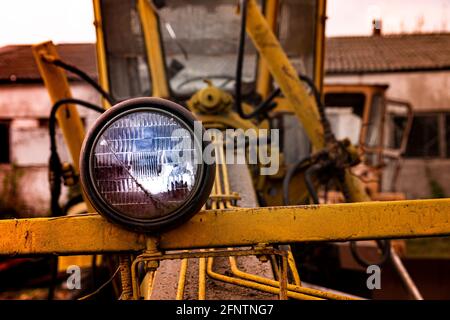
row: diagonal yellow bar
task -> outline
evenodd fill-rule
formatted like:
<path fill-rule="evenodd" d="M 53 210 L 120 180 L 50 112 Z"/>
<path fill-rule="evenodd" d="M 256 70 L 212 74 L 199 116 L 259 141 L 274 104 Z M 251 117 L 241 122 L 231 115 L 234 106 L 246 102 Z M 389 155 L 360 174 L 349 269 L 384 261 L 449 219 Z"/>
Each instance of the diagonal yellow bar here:
<path fill-rule="evenodd" d="M 331 205 L 252 208 L 202 211 L 180 227 L 161 234 L 159 245 L 161 250 L 244 246 L 261 243 L 282 243 L 328 241 L 340 241 L 385 238 L 400 238 L 450 235 L 450 199 L 335 204 Z M 146 236 L 128 231 L 108 222 L 98 215 L 91 215 L 50 218 L 18 219 L 0 220 L 0 255 L 59 254 L 99 253 L 104 252 L 139 251 L 146 249 Z"/>
<path fill-rule="evenodd" d="M 272 76 L 289 102 L 290 106 L 301 123 L 311 142 L 316 150 L 322 150 L 325 146 L 325 141 L 323 129 L 316 103 L 308 94 L 305 87 L 299 78 L 295 69 L 259 8 L 255 0 L 248 0 L 248 8 L 246 29 L 260 55 L 265 62 Z M 365 191 L 364 187 L 360 181 L 352 175 L 346 170 L 345 181 L 352 202 L 359 202 L 370 201 L 369 197 Z"/>

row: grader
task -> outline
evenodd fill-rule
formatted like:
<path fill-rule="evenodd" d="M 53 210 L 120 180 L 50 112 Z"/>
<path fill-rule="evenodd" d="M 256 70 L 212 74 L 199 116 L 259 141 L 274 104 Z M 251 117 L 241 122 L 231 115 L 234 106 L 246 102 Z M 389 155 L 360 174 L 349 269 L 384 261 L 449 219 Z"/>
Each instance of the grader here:
<path fill-rule="evenodd" d="M 322 92 L 333 92 L 333 87 L 323 87 L 324 36 L 326 0 L 228 0 L 210 1 L 93 0 L 99 84 L 81 70 L 60 59 L 56 47 L 50 42 L 33 45 L 33 54 L 53 104 L 50 115 L 51 158 L 49 163 L 52 217 L 43 218 L 0 220 L 0 256 L 56 256 L 60 271 L 74 264 L 112 267 L 108 282 L 114 282 L 115 297 L 121 299 L 224 299 L 228 298 L 357 299 L 351 295 L 308 285 L 302 279 L 303 260 L 298 256 L 321 243 L 350 242 L 355 259 L 365 265 L 381 263 L 367 261 L 356 251 L 356 241 L 371 240 L 376 243 L 382 260 L 392 259 L 413 298 L 422 298 L 388 240 L 450 235 L 450 200 L 373 201 L 402 199 L 402 195 L 381 193 L 380 164 L 386 159 L 398 159 L 403 151 L 410 121 L 408 104 L 397 102 L 397 111 L 408 119 L 397 149 L 388 148 L 381 133 L 387 110 L 383 101 L 374 117 L 368 108 L 364 109 L 357 141 L 337 136 L 333 129 L 333 118 L 323 101 Z M 102 107 L 72 97 L 65 71 L 76 74 L 97 90 L 102 100 Z M 82 199 L 63 211 L 59 199 L 62 183 L 80 191 Z M 73 161 L 61 163 L 55 141 L 56 123 L 61 130 Z M 76 105 L 102 113 L 86 134 Z M 374 172 L 377 179 L 375 187 L 363 178 L 361 172 Z M 83 298 L 94 298 L 103 286 Z"/>

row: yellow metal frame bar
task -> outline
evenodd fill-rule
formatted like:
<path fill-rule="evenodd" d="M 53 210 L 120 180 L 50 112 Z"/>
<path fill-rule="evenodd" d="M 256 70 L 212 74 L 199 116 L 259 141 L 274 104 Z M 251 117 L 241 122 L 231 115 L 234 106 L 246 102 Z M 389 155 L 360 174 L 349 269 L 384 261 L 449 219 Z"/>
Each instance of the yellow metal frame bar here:
<path fill-rule="evenodd" d="M 317 3 L 316 21 L 315 36 L 315 45 L 316 43 L 315 52 L 315 60 L 314 77 L 315 83 L 320 92 L 322 91 L 324 74 L 325 38 L 326 9 L 326 0 L 318 0 Z"/>
<path fill-rule="evenodd" d="M 292 65 L 282 47 L 259 8 L 255 0 L 248 0 L 247 24 L 246 27 L 248 33 L 260 55 L 265 62 L 271 74 L 285 96 L 289 101 L 293 110 L 303 125 L 313 145 L 318 149 L 322 149 L 325 145 L 323 129 L 320 123 L 320 119 L 319 114 L 315 105 L 305 105 L 305 102 L 312 101 L 303 85 L 299 79 L 296 70 Z"/>
<path fill-rule="evenodd" d="M 246 29 L 260 55 L 265 61 L 274 79 L 278 84 L 282 92 L 287 99 L 292 109 L 302 124 L 314 148 L 318 150 L 325 148 L 325 142 L 323 128 L 315 101 L 309 96 L 304 85 L 299 78 L 295 69 L 282 48 L 281 45 L 257 5 L 256 0 L 248 0 L 248 8 Z M 364 187 L 358 179 L 350 174 L 347 169 L 345 177 L 345 183 L 349 192 L 352 202 L 370 201 L 369 197 L 365 191 Z"/>
<path fill-rule="evenodd" d="M 165 64 L 165 60 L 163 56 L 162 45 L 160 37 L 157 13 L 148 0 L 137 0 L 137 7 L 141 20 L 148 60 L 152 82 L 152 96 L 157 97 L 168 98 L 170 95 L 166 75 Z"/>
<path fill-rule="evenodd" d="M 152 92 L 152 96 L 166 98 L 170 96 L 166 77 L 165 62 L 162 52 L 157 14 L 148 0 L 137 0 L 137 8 L 140 17 L 145 43 L 149 68 L 149 73 L 151 76 Z M 105 44 L 103 30 L 100 0 L 93 0 L 94 15 L 95 19 L 96 35 L 97 40 L 96 45 L 100 85 L 108 91 L 109 87 Z M 106 107 L 110 107 L 106 101 L 103 102 Z"/>
<path fill-rule="evenodd" d="M 100 0 L 93 0 L 94 16 L 94 23 L 96 31 L 96 49 L 97 65 L 99 76 L 99 81 L 101 86 L 108 92 L 109 92 L 108 72 L 106 58 L 106 50 L 103 31 L 102 18 L 101 11 Z M 111 107 L 107 101 L 102 97 L 102 103 L 105 108 Z"/>
<path fill-rule="evenodd" d="M 51 63 L 51 59 L 60 59 L 56 47 L 51 41 L 38 44 L 32 46 L 32 51 L 40 73 L 51 99 L 53 104 L 62 99 L 72 98 L 70 87 L 65 71 Z M 85 133 L 83 124 L 81 118 L 75 105 L 71 104 L 67 104 L 59 108 L 56 114 L 58 124 L 61 129 L 67 146 L 71 156 L 75 174 L 79 174 L 79 161 L 81 149 Z M 90 212 L 94 210 L 83 191 L 83 198 Z"/>
<path fill-rule="evenodd" d="M 222 209 L 202 211 L 185 224 L 175 229 L 162 233 L 159 240 L 159 250 L 174 250 L 202 248 L 230 247 L 256 245 L 260 243 L 284 243 L 334 241 L 441 236 L 450 236 L 450 199 L 436 199 L 432 200 L 421 200 L 382 202 L 352 203 L 328 205 Z M 40 218 L 0 220 L 0 233 L 2 237 L 0 244 L 0 255 L 58 254 L 63 255 L 129 251 L 141 251 L 146 249 L 146 236 L 123 229 L 108 222 L 96 213 L 87 215 L 52 218 Z"/>
<path fill-rule="evenodd" d="M 315 35 L 314 62 L 315 60 L 314 71 L 314 78 L 317 88 L 321 89 L 323 85 L 325 35 L 324 28 L 325 30 L 326 12 L 326 0 L 318 0 L 316 6 L 316 22 L 314 31 Z M 269 93 L 271 76 L 264 59 L 259 59 L 258 64 L 257 92 L 266 98 Z M 276 32 L 277 17 L 279 1 L 277 0 L 266 0 L 264 10 L 265 18 L 270 28 L 274 32 Z"/>
<path fill-rule="evenodd" d="M 258 63 L 258 71 L 256 88 L 258 93 L 264 98 L 268 96 L 270 92 L 271 82 L 271 76 L 268 68 L 264 59 L 259 58 Z M 265 4 L 265 17 L 269 26 L 274 33 L 275 31 L 277 19 L 277 10 L 279 2 L 278 0 L 267 0 Z"/>
<path fill-rule="evenodd" d="M 54 103 L 62 99 L 72 98 L 70 87 L 65 71 L 49 62 L 49 60 L 60 58 L 54 44 L 49 41 L 32 46 L 32 51 L 40 73 L 50 96 L 51 102 Z M 68 104 L 63 106 L 57 111 L 56 116 L 59 126 L 61 129 L 73 161 L 73 165 L 77 173 L 79 172 L 79 164 L 78 166 L 80 152 L 84 137 L 84 128 L 77 109 L 74 105 Z"/>

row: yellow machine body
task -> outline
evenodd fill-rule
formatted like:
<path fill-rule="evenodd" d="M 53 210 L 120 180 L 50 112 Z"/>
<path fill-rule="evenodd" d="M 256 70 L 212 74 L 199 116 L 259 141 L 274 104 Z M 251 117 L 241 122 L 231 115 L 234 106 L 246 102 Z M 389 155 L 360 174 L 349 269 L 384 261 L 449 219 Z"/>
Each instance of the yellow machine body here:
<path fill-rule="evenodd" d="M 124 298 L 148 297 L 158 260 L 199 258 L 205 274 L 215 278 L 279 295 L 282 298 L 340 298 L 334 295 L 302 288 L 299 279 L 293 284 L 288 283 L 285 275 L 273 282 L 241 274 L 238 280 L 217 274 L 211 268 L 213 255 L 279 255 L 283 260 L 279 274 L 285 274 L 287 268 L 296 269 L 287 254 L 273 249 L 271 245 L 304 242 L 323 242 L 439 236 L 450 235 L 450 199 L 405 201 L 372 202 L 366 185 L 346 168 L 344 181 L 352 203 L 345 204 L 282 206 L 281 195 L 270 195 L 269 187 L 280 186 L 286 170 L 281 154 L 280 171 L 274 177 L 254 177 L 254 186 L 266 201 L 267 207 L 253 208 L 238 208 L 230 203 L 240 197 L 229 189 L 226 168 L 216 168 L 221 172 L 211 195 L 213 206 L 200 212 L 189 221 L 175 229 L 156 235 L 147 235 L 129 231 L 106 221 L 87 204 L 90 214 L 53 218 L 0 220 L 0 255 L 29 255 L 50 254 L 67 255 L 121 253 L 140 255 L 133 263 L 126 259 L 121 261 L 128 266 L 121 269 Z M 326 141 L 316 101 L 299 78 L 296 70 L 276 36 L 279 0 L 267 0 L 263 9 L 256 0 L 248 0 L 248 9 L 246 30 L 259 57 L 255 89 L 262 97 L 266 97 L 276 82 L 284 96 L 277 99 L 278 105 L 271 114 L 293 114 L 305 131 L 311 143 L 313 153 L 323 150 L 337 156 L 342 150 L 353 156 L 358 156 L 358 148 L 345 143 L 345 150 L 338 145 Z M 172 99 L 161 38 L 158 9 L 148 0 L 135 0 L 137 12 L 140 20 L 151 87 L 149 95 Z M 207 127 L 224 128 L 258 129 L 267 128 L 269 123 L 241 119 L 232 108 L 233 100 L 229 93 L 205 82 L 204 88 L 185 99 L 186 104 Z M 62 70 L 53 70 L 48 60 L 58 56 L 53 45 L 46 43 L 35 46 L 33 50 L 40 70 L 53 101 L 71 96 L 67 81 Z M 97 38 L 97 54 L 100 82 L 103 88 L 112 91 L 104 17 L 101 0 L 93 0 Z M 315 7 L 313 68 L 310 75 L 319 89 L 323 86 L 324 29 L 326 2 L 318 0 Z M 80 120 L 73 106 L 65 106 L 70 109 L 71 119 L 65 118 L 62 109 L 57 118 L 73 158 L 74 168 L 78 170 L 78 156 L 84 133 Z M 293 179 L 290 197 L 304 203 L 309 197 L 300 173 Z M 140 286 L 134 276 L 136 261 L 146 261 L 149 272 Z M 254 251 L 237 252 L 216 250 L 218 248 L 252 246 Z M 346 87 L 324 86 L 324 93 L 354 89 Z M 381 88 L 358 88 L 369 97 Z M 367 122 L 371 107 L 367 104 L 363 120 Z M 191 250 L 184 253 L 169 254 L 171 250 Z M 359 138 L 364 141 L 367 131 L 363 128 Z M 382 144 L 374 152 L 382 156 Z M 240 274 L 230 259 L 234 272 Z M 111 107 L 104 101 L 104 108 Z"/>

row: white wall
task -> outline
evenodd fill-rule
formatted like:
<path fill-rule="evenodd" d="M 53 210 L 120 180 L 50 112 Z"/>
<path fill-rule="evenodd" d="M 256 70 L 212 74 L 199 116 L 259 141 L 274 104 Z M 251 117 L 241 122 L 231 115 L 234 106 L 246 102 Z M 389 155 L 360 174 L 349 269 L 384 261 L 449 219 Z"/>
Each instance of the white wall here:
<path fill-rule="evenodd" d="M 43 216 L 48 214 L 50 197 L 48 179 L 49 139 L 48 126 L 39 126 L 39 119 L 48 119 L 52 105 L 45 87 L 41 84 L 15 84 L 11 85 L 0 85 L 0 119 L 12 119 L 10 130 L 10 154 L 12 165 L 0 165 L 0 195 L 4 201 L 0 201 L 0 210 L 2 206 L 12 207 L 19 212 L 21 217 L 30 216 Z M 98 94 L 88 86 L 82 83 L 71 83 L 73 97 L 99 104 Z M 86 126 L 90 127 L 99 114 L 82 108 L 78 108 L 81 117 L 85 119 Z M 57 140 L 59 153 L 62 160 L 69 160 L 68 153 L 64 144 L 62 134 L 58 133 Z M 63 200 L 67 192 L 67 188 L 63 188 Z M 10 201 L 11 197 L 15 200 L 12 205 Z"/>
<path fill-rule="evenodd" d="M 47 126 L 39 127 L 39 118 L 44 119 L 48 119 L 52 105 L 49 98 L 48 93 L 44 86 L 40 84 L 20 84 L 18 85 L 4 85 L 0 86 L 0 118 L 12 119 L 10 133 L 10 143 L 11 161 L 17 165 L 22 166 L 29 166 L 46 165 L 49 157 L 49 138 Z M 73 97 L 99 104 L 99 100 L 96 92 L 84 84 L 76 83 L 71 85 Z M 78 108 L 81 117 L 85 119 L 88 128 L 98 116 L 98 113 L 82 108 Z M 68 160 L 68 154 L 63 142 L 61 134 L 58 134 L 58 140 L 59 150 L 62 159 Z"/>
<path fill-rule="evenodd" d="M 22 84 L 0 85 L 0 118 L 48 118 L 52 105 L 47 91 L 43 84 L 36 83 L 38 84 Z M 98 95 L 92 88 L 80 82 L 74 82 L 70 84 L 73 97 L 89 101 L 94 103 L 98 103 Z M 80 114 L 86 114 L 85 110 L 80 109 Z"/>

